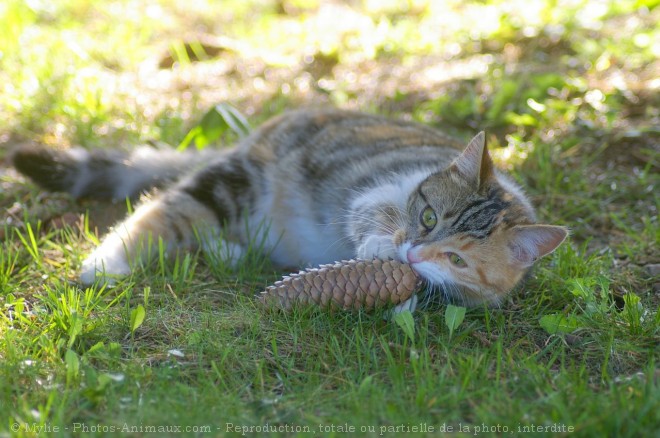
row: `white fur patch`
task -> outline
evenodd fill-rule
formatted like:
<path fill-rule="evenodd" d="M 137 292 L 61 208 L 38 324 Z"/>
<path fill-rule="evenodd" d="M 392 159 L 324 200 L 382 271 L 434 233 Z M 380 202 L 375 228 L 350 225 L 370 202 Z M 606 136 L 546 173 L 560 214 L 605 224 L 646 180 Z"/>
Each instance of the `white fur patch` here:
<path fill-rule="evenodd" d="M 397 249 L 397 253 L 398 259 L 399 261 L 407 263 L 408 259 L 407 255 L 408 251 L 412 246 L 411 242 L 403 242 Z"/>
<path fill-rule="evenodd" d="M 264 249 L 271 252 L 271 259 L 275 265 L 288 267 L 293 266 L 314 266 L 355 256 L 346 240 L 342 240 L 341 225 L 332 222 L 327 224 L 319 223 L 315 213 L 309 209 L 310 202 L 304 198 L 304 194 L 289 191 L 284 187 L 274 187 L 274 192 L 265 197 L 260 204 L 257 212 L 248 219 L 248 230 L 260 230 L 263 234 Z M 262 236 L 253 236 L 258 241 L 262 241 Z"/>
<path fill-rule="evenodd" d="M 428 170 L 419 170 L 410 174 L 398 175 L 383 179 L 380 183 L 361 194 L 352 201 L 351 206 L 352 210 L 362 209 L 367 207 L 383 205 L 383 206 L 392 205 L 399 208 L 404 211 L 408 200 L 411 194 L 423 180 L 427 178 L 434 170 L 426 169 Z"/>

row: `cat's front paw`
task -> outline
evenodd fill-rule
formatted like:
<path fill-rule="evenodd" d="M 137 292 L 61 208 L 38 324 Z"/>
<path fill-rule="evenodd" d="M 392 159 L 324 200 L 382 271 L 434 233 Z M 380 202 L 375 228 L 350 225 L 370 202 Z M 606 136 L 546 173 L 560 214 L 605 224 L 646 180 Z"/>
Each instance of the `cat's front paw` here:
<path fill-rule="evenodd" d="M 115 284 L 118 278 L 129 275 L 131 271 L 123 248 L 117 249 L 109 249 L 101 246 L 86 258 L 82 265 L 79 278 L 81 283 L 85 286 L 89 286 L 95 283 L 103 283 L 109 285 Z"/>

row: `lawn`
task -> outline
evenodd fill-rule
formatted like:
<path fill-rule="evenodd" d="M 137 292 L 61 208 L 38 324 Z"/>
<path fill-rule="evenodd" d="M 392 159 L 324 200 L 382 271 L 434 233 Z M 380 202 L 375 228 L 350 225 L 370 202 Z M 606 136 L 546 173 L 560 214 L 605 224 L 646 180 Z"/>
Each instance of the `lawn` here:
<path fill-rule="evenodd" d="M 550 436 L 657 436 L 660 432 L 660 194 L 660 1 L 650 0 L 619 2 L 576 0 L 447 1 L 195 0 L 64 0 L 59 2 L 6 0 L 0 6 L 0 304 L 0 436 L 159 435 L 209 436 L 278 434 L 285 436 L 467 436 L 540 434 Z M 537 267 L 528 282 L 497 308 L 468 309 L 463 320 L 452 318 L 463 309 L 448 307 L 387 320 L 382 313 L 338 312 L 306 308 L 283 314 L 261 308 L 253 296 L 281 276 L 254 250 L 235 271 L 219 260 L 200 253 L 136 267 L 134 274 L 110 288 L 83 289 L 76 284 L 76 270 L 104 231 L 133 207 L 125 202 L 109 204 L 43 192 L 11 168 L 8 152 L 19 144 L 39 143 L 54 147 L 114 148 L 150 143 L 175 147 L 227 147 L 239 137 L 241 131 L 215 111 L 233 107 L 254 127 L 270 116 L 304 105 L 331 105 L 420 121 L 465 140 L 485 129 L 498 166 L 508 169 L 527 189 L 543 221 L 569 226 L 572 237 Z"/>

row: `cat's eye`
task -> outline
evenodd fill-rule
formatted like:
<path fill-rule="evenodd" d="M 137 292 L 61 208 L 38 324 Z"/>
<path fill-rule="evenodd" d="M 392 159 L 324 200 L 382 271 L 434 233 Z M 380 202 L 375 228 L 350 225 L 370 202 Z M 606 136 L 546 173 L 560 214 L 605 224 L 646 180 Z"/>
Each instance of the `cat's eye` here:
<path fill-rule="evenodd" d="M 426 207 L 422 212 L 421 217 L 421 221 L 423 226 L 428 230 L 433 229 L 437 223 L 437 217 L 435 211 L 430 207 Z"/>
<path fill-rule="evenodd" d="M 462 268 L 467 267 L 467 263 L 458 255 L 456 253 L 450 252 L 448 253 L 447 254 L 449 259 L 452 264 L 458 267 Z"/>

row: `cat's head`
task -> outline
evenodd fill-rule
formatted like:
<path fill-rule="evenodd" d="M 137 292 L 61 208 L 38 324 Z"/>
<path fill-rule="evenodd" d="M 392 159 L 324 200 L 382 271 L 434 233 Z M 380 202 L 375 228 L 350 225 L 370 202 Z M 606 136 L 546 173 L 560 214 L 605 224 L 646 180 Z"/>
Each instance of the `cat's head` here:
<path fill-rule="evenodd" d="M 485 143 L 483 131 L 473 139 L 459 157 L 445 170 L 431 175 L 421 182 L 408 201 L 407 210 L 408 224 L 395 234 L 394 243 L 401 261 L 406 261 L 447 299 L 462 305 L 474 306 L 483 303 L 496 303 L 517 285 L 535 261 L 556 249 L 568 234 L 567 229 L 560 226 L 537 224 L 533 208 L 517 186 L 495 171 Z"/>

